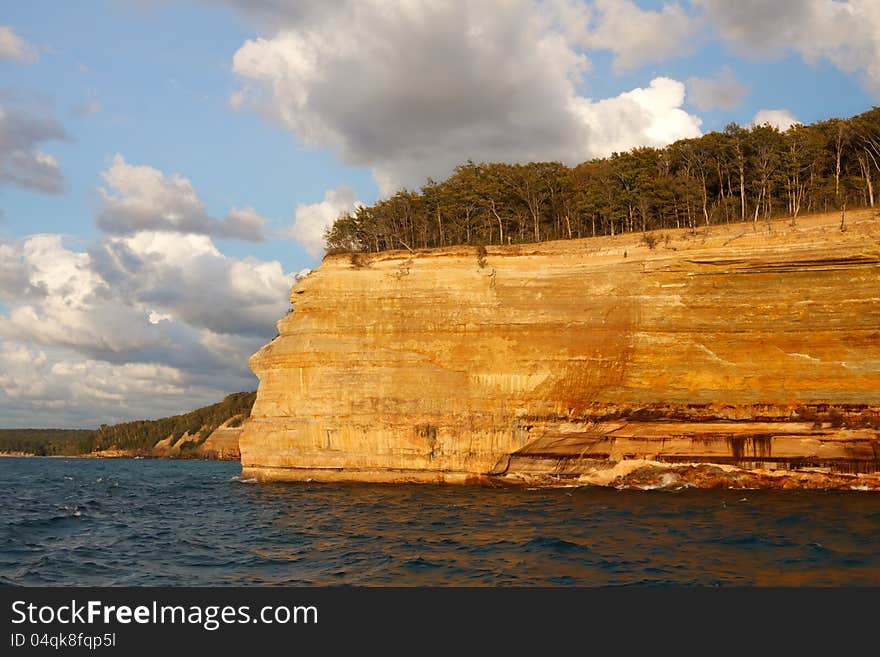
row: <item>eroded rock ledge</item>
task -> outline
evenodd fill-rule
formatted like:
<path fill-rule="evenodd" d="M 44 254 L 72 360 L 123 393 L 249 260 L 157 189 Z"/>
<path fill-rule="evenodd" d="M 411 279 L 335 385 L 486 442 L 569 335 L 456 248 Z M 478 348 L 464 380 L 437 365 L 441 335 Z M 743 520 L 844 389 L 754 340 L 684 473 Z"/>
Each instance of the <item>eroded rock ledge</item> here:
<path fill-rule="evenodd" d="M 291 299 L 296 309 L 278 323 L 279 335 L 249 361 L 260 380 L 256 403 L 240 439 L 244 476 L 265 480 L 516 483 L 569 485 L 783 487 L 880 489 L 880 219 L 869 212 L 848 215 L 848 231 L 838 230 L 839 216 L 817 216 L 797 221 L 713 227 L 707 232 L 670 231 L 651 249 L 634 236 L 489 248 L 485 258 L 464 247 L 357 257 L 332 256 L 293 289 Z"/>

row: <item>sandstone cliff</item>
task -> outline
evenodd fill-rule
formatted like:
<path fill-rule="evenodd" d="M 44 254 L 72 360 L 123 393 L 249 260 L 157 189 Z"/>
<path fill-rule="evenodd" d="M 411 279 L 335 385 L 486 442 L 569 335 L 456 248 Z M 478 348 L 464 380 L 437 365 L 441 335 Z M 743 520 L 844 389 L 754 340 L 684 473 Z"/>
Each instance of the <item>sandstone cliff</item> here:
<path fill-rule="evenodd" d="M 206 428 L 191 435 L 187 432 L 172 444 L 172 436 L 157 442 L 150 451 L 150 456 L 164 458 L 185 458 L 227 460 L 238 460 L 240 456 L 238 444 L 242 426 L 227 426 L 231 423 L 237 423 L 242 419 L 237 416 L 212 430 Z M 207 438 L 202 434 L 207 433 Z"/>
<path fill-rule="evenodd" d="M 450 482 L 481 481 L 632 485 L 880 487 L 880 218 L 866 211 L 849 214 L 846 232 L 839 230 L 839 215 L 713 227 L 696 232 L 674 231 L 644 239 L 637 235 L 489 248 L 484 257 L 471 247 L 359 256 L 331 256 L 291 291 L 294 310 L 278 323 L 279 336 L 249 360 L 260 381 L 256 402 L 240 440 L 244 475 L 262 480 L 336 480 Z"/>

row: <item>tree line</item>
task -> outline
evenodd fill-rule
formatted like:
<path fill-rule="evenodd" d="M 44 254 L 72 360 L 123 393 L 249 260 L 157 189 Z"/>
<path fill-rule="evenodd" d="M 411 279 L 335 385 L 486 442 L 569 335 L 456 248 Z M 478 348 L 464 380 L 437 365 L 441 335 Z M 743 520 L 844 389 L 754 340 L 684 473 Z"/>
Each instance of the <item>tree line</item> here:
<path fill-rule="evenodd" d="M 376 203 L 339 216 L 324 235 L 328 253 L 427 248 L 467 244 L 477 245 L 508 244 L 593 236 L 748 221 L 858 207 L 875 207 L 877 175 L 880 171 L 880 107 L 847 119 L 832 119 L 807 125 L 797 124 L 783 132 L 768 124 L 746 128 L 731 122 L 722 132 L 712 132 L 698 138 L 680 140 L 664 148 L 642 147 L 569 167 L 559 162 L 462 164 L 442 183 L 430 179 L 418 192 L 404 189 Z"/>
<path fill-rule="evenodd" d="M 148 453 L 156 443 L 170 437 L 172 446 L 187 432 L 192 436 L 201 430 L 198 445 L 205 441 L 212 431 L 228 420 L 234 418 L 227 426 L 238 427 L 249 416 L 256 397 L 256 391 L 232 393 L 221 402 L 178 415 L 154 420 L 140 420 L 112 425 L 103 425 L 98 429 L 0 429 L 0 453 L 21 453 L 41 456 L 86 454 L 114 447 L 121 449 L 136 450 Z"/>

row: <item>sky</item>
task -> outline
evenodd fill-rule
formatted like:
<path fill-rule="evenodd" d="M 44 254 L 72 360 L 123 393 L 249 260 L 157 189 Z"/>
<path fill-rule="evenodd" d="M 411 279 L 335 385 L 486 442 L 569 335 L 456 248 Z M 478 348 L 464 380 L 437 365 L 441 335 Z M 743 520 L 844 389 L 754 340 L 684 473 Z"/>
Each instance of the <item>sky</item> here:
<path fill-rule="evenodd" d="M 83 427 L 173 414 L 218 401 L 228 393 L 257 388 L 246 359 L 276 335 L 276 322 L 290 310 L 289 291 L 297 276 L 320 264 L 323 230 L 341 213 L 405 187 L 418 188 L 429 178 L 444 179 L 459 162 L 555 160 L 571 164 L 642 145 L 660 146 L 737 123 L 788 125 L 856 114 L 880 103 L 880 0 L 679 0 L 85 0 L 75 3 L 23 0 L 0 6 L 0 427 Z"/>

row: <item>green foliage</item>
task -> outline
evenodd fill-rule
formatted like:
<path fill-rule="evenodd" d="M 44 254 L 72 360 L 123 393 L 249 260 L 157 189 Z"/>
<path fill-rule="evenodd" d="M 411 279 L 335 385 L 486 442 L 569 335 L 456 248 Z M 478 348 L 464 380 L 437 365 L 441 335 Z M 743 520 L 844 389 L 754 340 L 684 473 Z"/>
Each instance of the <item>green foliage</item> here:
<path fill-rule="evenodd" d="M 114 446 L 123 449 L 148 452 L 156 443 L 171 436 L 173 445 L 186 433 L 192 436 L 198 433 L 197 440 L 182 444 L 182 450 L 192 449 L 204 442 L 213 430 L 231 418 L 228 426 L 237 427 L 249 416 L 256 397 L 256 392 L 240 392 L 229 395 L 221 402 L 180 415 L 154 420 L 141 420 L 109 426 L 103 424 L 99 430 L 27 429 L 0 429 L 0 453 L 22 453 L 43 456 L 85 454 Z"/>
<path fill-rule="evenodd" d="M 248 418 L 256 396 L 256 392 L 242 392 L 229 395 L 221 402 L 183 414 L 155 420 L 145 420 L 130 422 L 102 428 L 96 432 L 95 441 L 96 449 L 104 449 L 114 445 L 121 449 L 150 449 L 158 442 L 170 436 L 172 446 L 185 434 L 192 436 L 201 430 L 198 440 L 194 441 L 192 447 L 202 443 L 213 430 L 231 417 L 241 415 Z"/>
<path fill-rule="evenodd" d="M 350 264 L 355 268 L 362 268 L 368 266 L 368 262 L 366 258 L 363 254 L 358 252 L 354 252 L 349 255 Z"/>
<path fill-rule="evenodd" d="M 435 444 L 437 439 L 438 429 L 435 425 L 427 424 L 422 425 L 416 425 L 415 431 L 418 436 L 425 439 L 431 447 Z"/>
<path fill-rule="evenodd" d="M 41 456 L 66 456 L 87 453 L 93 450 L 95 431 L 86 429 L 0 429 L 0 453 L 16 453 L 31 454 Z"/>
<path fill-rule="evenodd" d="M 486 259 L 488 254 L 485 245 L 478 245 L 476 251 L 477 260 L 478 266 L 482 269 L 486 267 L 487 263 Z"/>
<path fill-rule="evenodd" d="M 234 417 L 227 423 L 227 427 L 232 428 L 236 428 L 240 427 L 243 423 L 246 417 L 243 413 L 242 415 L 238 415 Z"/>
<path fill-rule="evenodd" d="M 415 425 L 415 431 L 416 435 L 425 440 L 429 449 L 429 456 L 433 458 L 437 442 L 438 429 L 435 425 L 429 424 L 422 425 Z"/>
<path fill-rule="evenodd" d="M 509 244 L 686 227 L 763 219 L 877 204 L 880 163 L 880 107 L 847 120 L 835 119 L 809 125 L 796 125 L 782 133 L 768 124 L 746 128 L 730 123 L 723 132 L 713 132 L 695 139 L 681 140 L 664 148 L 639 148 L 569 167 L 557 162 L 534 162 L 526 164 L 466 163 L 457 167 L 449 178 L 441 182 L 430 180 L 418 191 L 402 190 L 370 206 L 361 206 L 352 214 L 342 214 L 325 234 L 328 253 L 360 253 L 464 245 Z"/>

